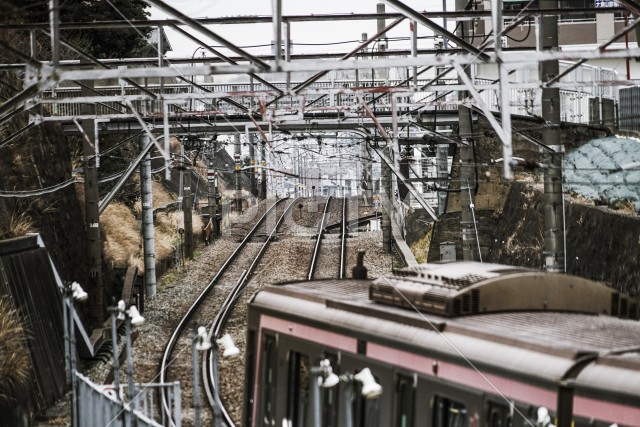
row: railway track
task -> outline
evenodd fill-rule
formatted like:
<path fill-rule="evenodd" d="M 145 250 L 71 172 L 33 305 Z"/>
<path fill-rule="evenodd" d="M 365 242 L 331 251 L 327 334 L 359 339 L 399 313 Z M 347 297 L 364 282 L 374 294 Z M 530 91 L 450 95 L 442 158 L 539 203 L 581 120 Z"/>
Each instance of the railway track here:
<path fill-rule="evenodd" d="M 316 278 L 316 274 L 320 260 L 321 254 L 321 242 L 325 239 L 327 232 L 327 225 L 330 209 L 330 205 L 340 200 L 342 201 L 340 212 L 340 231 L 339 258 L 337 263 L 338 267 L 337 277 L 341 279 L 345 277 L 346 273 L 346 240 L 348 232 L 347 225 L 348 220 L 347 211 L 347 198 L 337 199 L 331 196 L 327 198 L 316 236 L 316 241 L 308 272 L 307 279 L 312 280 Z"/>
<path fill-rule="evenodd" d="M 275 225 L 267 237 L 264 243 L 248 268 L 243 273 L 227 295 L 225 300 L 214 320 L 209 331 L 209 336 L 212 341 L 217 340 L 220 336 L 235 304 L 245 288 L 265 252 L 283 223 L 286 217 L 299 199 L 296 199 L 288 205 L 284 212 L 277 220 Z M 218 420 L 223 419 L 227 426 L 234 426 L 233 421 L 219 398 L 217 364 L 216 360 L 217 352 L 211 349 L 206 352 L 203 362 L 203 381 L 205 390 L 210 407 L 214 409 L 215 419 Z M 220 425 L 216 420 L 216 426 Z"/>
<path fill-rule="evenodd" d="M 160 382 L 168 382 L 170 366 L 174 363 L 172 355 L 180 338 L 185 335 L 189 325 L 196 312 L 203 306 L 208 296 L 226 273 L 231 274 L 232 266 L 237 269 L 235 261 L 239 259 L 240 254 L 246 254 L 246 248 L 248 244 L 266 224 L 268 217 L 276 212 L 279 207 L 284 206 L 287 199 L 280 199 L 271 205 L 255 224 L 240 243 L 236 249 L 227 259 L 197 298 L 185 313 L 172 334 L 165 348 L 160 364 Z M 239 277 L 234 280 L 236 284 L 228 294 L 224 303 L 214 321 L 209 333 L 212 340 L 217 339 L 234 304 L 265 251 L 282 221 L 296 201 L 289 203 L 284 212 L 279 218 L 272 230 L 265 232 L 268 236 L 257 255 L 249 256 L 252 261 L 249 267 L 243 270 Z M 229 425 L 233 425 L 228 415 L 222 406 L 214 404 L 213 398 L 217 384 L 208 384 L 209 380 L 205 380 L 205 390 L 212 409 L 221 408 L 225 421 Z M 169 415 L 170 411 L 167 396 L 162 395 L 162 409 L 171 426 L 175 425 Z M 213 378 L 215 374 L 209 367 L 207 362 L 206 376 Z M 210 357 L 205 357 L 205 360 L 210 360 Z"/>
<path fill-rule="evenodd" d="M 348 207 L 347 198 L 344 196 L 342 206 L 342 215 L 340 239 L 341 240 L 340 249 L 339 276 L 340 280 L 346 277 L 346 259 L 347 255 L 346 250 L 346 240 L 348 236 Z"/>

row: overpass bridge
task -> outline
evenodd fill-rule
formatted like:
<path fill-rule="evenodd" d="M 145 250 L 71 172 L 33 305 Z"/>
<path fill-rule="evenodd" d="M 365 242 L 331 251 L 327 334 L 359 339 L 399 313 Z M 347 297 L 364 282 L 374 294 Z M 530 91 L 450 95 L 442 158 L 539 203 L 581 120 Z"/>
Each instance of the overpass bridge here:
<path fill-rule="evenodd" d="M 358 77 L 354 72 L 351 80 L 337 79 L 337 71 L 319 81 L 273 82 L 268 85 L 257 81 L 224 83 L 166 82 L 140 83 L 135 86 L 122 81 L 120 85 L 104 85 L 88 88 L 81 86 L 65 86 L 43 91 L 38 100 L 40 112 L 32 108 L 31 123 L 60 122 L 66 135 L 80 134 L 73 120 L 92 119 L 99 123 L 97 130 L 101 133 L 128 133 L 143 129 L 137 117 L 142 118 L 156 133 L 166 126 L 170 133 L 207 133 L 230 134 L 257 131 L 261 123 L 272 132 L 281 129 L 288 132 L 319 131 L 344 131 L 356 129 L 373 129 L 375 124 L 361 106 L 366 104 L 382 126 L 391 128 L 394 111 L 401 128 L 417 121 L 432 129 L 457 125 L 457 108 L 459 104 L 476 105 L 481 100 L 491 112 L 500 113 L 495 80 L 477 74 L 472 80 L 480 96 L 480 100 L 458 101 L 458 92 L 466 88 L 456 79 L 437 79 L 437 71 L 431 79 L 380 79 L 369 69 L 369 74 Z M 614 71 L 582 64 L 569 74 L 560 93 L 561 120 L 574 123 L 589 123 L 592 118 L 593 100 L 608 99 L 617 103 L 617 93 L 611 85 L 601 86 L 601 82 L 615 81 L 617 76 Z M 509 89 L 509 112 L 514 116 L 541 117 L 541 106 L 536 100 L 536 88 L 525 83 L 524 70 L 517 70 L 512 80 L 522 82 Z M 87 114 L 86 103 L 93 104 L 95 111 Z M 561 63 L 561 69 L 570 69 L 572 63 Z M 394 106 L 391 101 L 392 96 L 398 98 Z M 394 75 L 404 71 L 396 68 Z"/>

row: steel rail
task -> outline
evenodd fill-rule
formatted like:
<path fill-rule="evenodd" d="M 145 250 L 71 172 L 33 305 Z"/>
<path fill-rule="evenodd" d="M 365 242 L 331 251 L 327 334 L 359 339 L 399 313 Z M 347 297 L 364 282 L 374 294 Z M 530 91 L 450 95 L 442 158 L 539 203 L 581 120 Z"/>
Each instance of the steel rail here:
<path fill-rule="evenodd" d="M 347 223 L 348 225 L 347 208 L 347 198 L 343 197 L 342 213 L 341 230 L 341 240 L 340 257 L 339 278 L 343 280 L 346 276 L 346 241 L 348 232 Z"/>
<path fill-rule="evenodd" d="M 325 205 L 321 221 L 320 222 L 318 230 L 316 237 L 316 242 L 314 250 L 310 264 L 309 271 L 307 276 L 307 280 L 313 280 L 315 272 L 317 266 L 317 262 L 320 250 L 320 245 L 325 231 L 324 229 L 326 221 L 327 213 L 329 205 L 333 197 L 329 196 Z"/>
<path fill-rule="evenodd" d="M 204 300 L 214 287 L 222 275 L 230 265 L 242 251 L 246 245 L 266 219 L 269 214 L 281 203 L 288 199 L 280 199 L 275 202 L 265 213 L 248 233 L 233 253 L 229 256 L 225 262 L 220 268 L 217 273 L 192 304 L 178 324 L 170 338 L 163 354 L 160 366 L 160 383 L 168 382 L 168 370 L 171 363 L 172 363 L 171 356 L 180 337 L 186 329 L 191 319 Z M 162 411 L 166 414 L 170 426 L 175 426 L 168 403 L 168 398 L 165 393 L 162 393 Z"/>
<path fill-rule="evenodd" d="M 251 264 L 248 269 L 244 270 L 241 276 L 227 296 L 212 324 L 209 331 L 209 336 L 212 342 L 218 339 L 238 299 L 246 287 L 252 275 L 285 219 L 292 209 L 301 198 L 296 198 L 287 207 L 278 220 Z M 217 374 L 216 363 L 217 352 L 214 345 L 211 349 L 206 352 L 202 362 L 202 371 L 204 387 L 210 406 L 215 410 L 216 406 L 220 410 L 220 414 L 227 426 L 233 427 L 234 423 L 216 391 L 219 390 Z"/>

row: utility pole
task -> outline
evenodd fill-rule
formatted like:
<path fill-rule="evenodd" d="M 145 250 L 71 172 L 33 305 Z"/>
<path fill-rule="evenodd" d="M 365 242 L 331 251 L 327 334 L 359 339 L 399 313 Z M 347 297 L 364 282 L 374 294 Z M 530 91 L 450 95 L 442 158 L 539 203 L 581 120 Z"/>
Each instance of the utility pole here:
<path fill-rule="evenodd" d="M 146 288 L 146 293 L 148 297 L 153 298 L 156 294 L 156 275 L 155 260 L 156 262 L 153 217 L 152 190 L 151 163 L 151 156 L 148 152 L 144 159 L 140 164 L 141 192 L 142 216 L 143 249 L 144 259 L 144 280 Z M 140 138 L 140 148 L 146 147 L 149 141 L 149 135 L 143 134 Z"/>
<path fill-rule="evenodd" d="M 388 166 L 382 162 L 381 167 L 381 173 L 380 198 L 382 218 L 381 219 L 381 227 L 383 235 L 383 252 L 387 253 L 391 253 L 392 232 L 391 225 L 391 220 L 388 211 L 393 208 L 391 200 L 391 172 Z"/>
<path fill-rule="evenodd" d="M 261 148 L 260 152 L 261 156 L 261 178 L 260 199 L 264 200 L 267 196 L 267 186 L 266 163 L 267 165 L 266 158 L 266 149 L 265 144 L 263 141 L 261 144 Z"/>
<path fill-rule="evenodd" d="M 365 204 L 372 205 L 373 184 L 372 179 L 372 162 L 370 159 L 370 155 L 367 144 L 369 142 L 365 139 L 361 144 L 361 155 L 363 163 L 362 172 L 363 189 Z"/>
<path fill-rule="evenodd" d="M 298 147 L 294 144 L 293 151 L 293 172 L 296 177 L 296 183 L 294 191 L 294 197 L 297 197 L 301 192 L 301 182 L 302 176 L 300 170 L 301 170 L 300 165 L 300 156 Z"/>
<path fill-rule="evenodd" d="M 184 145 L 186 141 L 182 141 L 180 162 L 181 174 L 183 177 L 182 184 L 183 196 L 182 201 L 184 230 L 184 256 L 192 261 L 193 258 L 193 240 L 192 217 L 191 175 L 191 168 L 188 162 L 190 161 L 184 151 Z"/>
<path fill-rule="evenodd" d="M 460 185 L 460 199 L 462 244 L 463 260 L 468 261 L 476 261 L 479 259 L 478 244 L 475 231 L 477 226 L 472 210 L 475 204 L 475 166 L 474 161 L 472 120 L 471 111 L 466 107 L 460 105 L 458 108 L 459 126 L 459 135 L 461 142 L 459 148 L 461 166 L 460 171 L 461 180 Z M 465 40 L 469 38 L 470 32 L 470 21 L 460 21 L 459 26 L 458 35 Z M 456 0 L 456 10 L 464 10 L 468 0 Z M 468 91 L 459 91 L 459 99 L 464 101 L 468 96 Z M 467 75 L 470 75 L 468 65 L 464 70 Z M 462 78 L 458 77 L 459 83 L 462 83 Z"/>
<path fill-rule="evenodd" d="M 437 182 L 439 188 L 444 189 L 448 188 L 448 158 L 449 144 L 438 143 L 436 146 L 436 172 L 438 180 Z M 447 191 L 442 191 L 437 191 L 438 209 L 438 215 L 443 215 L 446 210 L 447 195 L 448 195 Z"/>
<path fill-rule="evenodd" d="M 250 167 L 249 171 L 250 185 L 250 191 L 253 196 L 257 196 L 256 170 L 255 165 L 256 165 L 255 154 L 255 146 L 257 143 L 257 137 L 254 133 L 249 143 L 249 147 Z"/>
<path fill-rule="evenodd" d="M 191 190 L 192 178 L 192 168 L 188 163 L 185 167 L 184 192 L 183 205 L 185 236 L 185 256 L 192 261 L 194 253 L 192 213 L 192 205 L 193 207 Z"/>
<path fill-rule="evenodd" d="M 381 212 L 382 216 L 381 221 L 381 226 L 383 237 L 383 252 L 387 253 L 391 253 L 392 247 L 392 235 L 391 220 L 389 214 L 389 210 L 393 208 L 391 196 L 392 188 L 391 173 L 390 169 L 385 162 L 381 162 L 381 177 L 380 194 Z M 377 32 L 382 31 L 386 25 L 385 19 L 377 19 Z M 378 2 L 376 12 L 379 14 L 385 14 L 385 5 Z M 378 51 L 384 51 L 386 46 L 378 42 Z M 375 104 L 372 112 L 375 114 Z M 392 148 L 388 146 L 390 153 Z M 385 74 L 381 75 L 384 79 Z M 389 157 L 394 158 L 391 154 Z"/>
<path fill-rule="evenodd" d="M 235 181 L 235 191 L 236 189 L 235 200 L 236 208 L 238 213 L 242 213 L 242 189 L 241 182 L 242 184 L 241 161 L 241 151 L 240 134 L 235 135 L 234 153 L 234 157 L 235 165 L 234 169 Z"/>
<path fill-rule="evenodd" d="M 52 64 L 55 68 L 59 66 L 60 58 L 60 53 L 59 49 L 60 45 L 59 34 L 60 10 L 59 0 L 50 0 L 49 3 L 50 25 L 51 48 L 52 54 Z"/>
<path fill-rule="evenodd" d="M 549 272 L 559 272 L 564 271 L 565 257 L 563 241 L 564 241 L 563 205 L 562 182 L 562 158 L 563 148 L 560 138 L 560 99 L 559 88 L 547 88 L 543 86 L 542 93 L 542 117 L 545 122 L 543 130 L 543 142 L 555 151 L 545 154 L 543 162 L 548 166 L 544 171 L 544 235 L 545 239 L 544 250 L 544 269 Z M 538 47 L 542 50 L 558 50 L 558 38 L 557 15 L 542 15 L 538 27 Z M 542 61 L 539 66 L 540 80 L 544 83 L 555 77 L 559 72 L 558 60 Z M 559 3 L 555 0 L 540 0 L 539 5 L 540 9 L 557 8 Z"/>
<path fill-rule="evenodd" d="M 85 215 L 86 233 L 88 241 L 89 263 L 89 275 L 92 282 L 89 291 L 90 324 L 94 328 L 102 327 L 104 318 L 103 295 L 103 287 L 101 270 L 102 260 L 102 251 L 99 221 L 99 202 L 96 142 L 95 119 L 85 119 L 80 122 L 84 132 L 83 145 L 84 179 L 85 205 Z M 93 81 L 87 81 L 85 86 L 81 87 L 81 96 L 92 96 Z M 95 115 L 95 104 L 82 104 L 83 115 Z"/>
<path fill-rule="evenodd" d="M 208 205 L 209 217 L 211 221 L 213 230 L 212 231 L 212 235 L 219 236 L 219 227 L 217 215 L 218 211 L 217 207 L 217 173 L 214 166 L 214 161 L 217 149 L 217 141 L 215 138 L 211 140 L 209 148 L 210 152 L 207 158 L 208 166 L 207 174 L 208 180 Z"/>

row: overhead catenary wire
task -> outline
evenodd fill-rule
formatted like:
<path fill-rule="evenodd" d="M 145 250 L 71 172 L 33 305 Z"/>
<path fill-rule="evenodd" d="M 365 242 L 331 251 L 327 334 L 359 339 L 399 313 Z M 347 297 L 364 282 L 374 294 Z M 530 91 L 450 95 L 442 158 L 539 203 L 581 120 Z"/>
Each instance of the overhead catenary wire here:
<path fill-rule="evenodd" d="M 110 0 L 105 0 L 133 29 L 137 32 L 139 36 L 145 38 L 141 31 L 135 26 L 131 22 Z M 180 71 L 171 62 L 168 58 L 164 57 L 164 54 L 160 52 L 157 46 L 148 41 L 148 43 L 158 54 L 163 56 L 163 60 L 171 67 L 175 70 Z M 218 111 L 222 116 L 228 123 L 231 127 L 239 133 L 241 133 L 234 124 L 229 121 L 224 112 Z M 185 76 L 181 74 L 183 81 L 189 82 L 189 80 L 185 78 Z M 208 125 L 212 123 L 207 122 Z M 203 98 L 201 101 L 205 101 Z"/>
<path fill-rule="evenodd" d="M 75 177 L 61 183 L 48 187 L 36 190 L 16 191 L 12 191 L 0 190 L 0 198 L 22 198 L 35 197 L 53 193 L 76 183 L 78 181 Z"/>
<path fill-rule="evenodd" d="M 512 404 L 512 400 L 507 397 L 480 368 L 461 351 L 443 332 L 414 305 L 412 301 L 385 276 L 384 275 L 380 277 L 388 283 L 394 290 L 399 295 L 403 298 L 404 302 L 410 306 L 422 319 L 424 321 L 429 324 L 432 329 L 451 347 L 465 362 L 471 368 L 508 404 L 508 406 L 518 413 L 527 424 L 532 427 L 536 427 L 536 425 L 525 416 L 517 406 Z"/>

